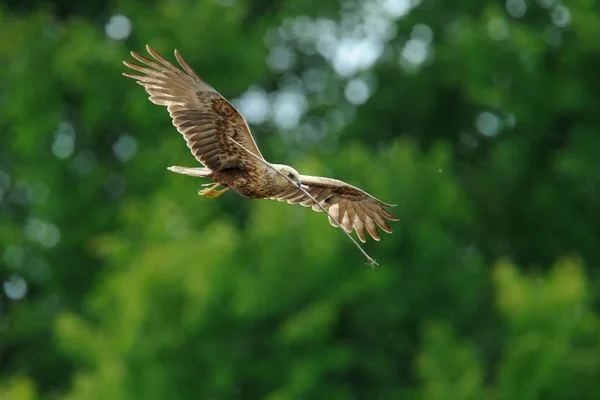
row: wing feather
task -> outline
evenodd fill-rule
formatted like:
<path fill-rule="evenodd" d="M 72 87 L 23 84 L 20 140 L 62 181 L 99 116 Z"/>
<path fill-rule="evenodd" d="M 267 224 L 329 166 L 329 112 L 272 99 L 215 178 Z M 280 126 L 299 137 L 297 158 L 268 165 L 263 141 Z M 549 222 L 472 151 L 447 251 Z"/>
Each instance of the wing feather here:
<path fill-rule="evenodd" d="M 355 219 L 354 224 L 354 228 L 360 241 L 364 244 L 366 242 L 366 238 L 364 228 L 364 224 L 362 220 L 358 218 L 358 215 Z"/>
<path fill-rule="evenodd" d="M 328 218 L 331 225 L 337 227 L 335 221 L 339 222 L 344 230 L 348 232 L 355 231 L 359 239 L 363 244 L 366 240 L 365 229 L 373 239 L 380 240 L 379 228 L 385 232 L 391 233 L 392 229 L 386 220 L 397 221 L 397 217 L 385 209 L 394 206 L 377 199 L 363 190 L 341 181 L 329 178 L 300 175 L 300 182 L 307 187 L 307 191 L 332 215 Z M 272 198 L 282 201 L 286 201 L 291 204 L 299 204 L 311 208 L 315 211 L 322 211 L 315 202 L 303 193 L 300 189 L 293 187 Z"/>
<path fill-rule="evenodd" d="M 154 104 L 166 106 L 172 119 L 173 124 L 185 139 L 188 147 L 199 162 L 214 171 L 219 171 L 226 168 L 256 168 L 260 162 L 230 141 L 227 136 L 231 137 L 244 147 L 259 157 L 263 158 L 244 118 L 231 104 L 197 74 L 175 49 L 175 57 L 182 70 L 148 45 L 145 49 L 156 61 L 150 59 L 135 52 L 130 52 L 134 59 L 144 65 L 139 65 L 124 60 L 126 66 L 143 75 L 123 73 L 127 77 L 134 79 L 145 89 Z"/>
<path fill-rule="evenodd" d="M 350 203 L 349 205 L 346 212 L 348 217 L 349 224 L 349 228 L 351 228 L 347 231 L 350 232 L 352 231 L 352 227 L 355 225 L 356 217 L 356 213 L 353 207 L 352 207 Z"/>

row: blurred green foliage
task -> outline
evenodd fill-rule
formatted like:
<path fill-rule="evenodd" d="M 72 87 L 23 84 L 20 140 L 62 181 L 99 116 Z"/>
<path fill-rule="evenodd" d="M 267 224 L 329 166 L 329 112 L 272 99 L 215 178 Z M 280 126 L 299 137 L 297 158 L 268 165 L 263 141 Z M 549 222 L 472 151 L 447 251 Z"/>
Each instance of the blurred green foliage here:
<path fill-rule="evenodd" d="M 518 0 L 445 2 L 433 0 L 337 1 L 124 0 L 115 2 L 37 4 L 32 1 L 0 4 L 0 323 L 0 399 L 361 399 L 597 399 L 600 394 L 600 85 L 600 18 L 597 1 Z M 204 78 L 247 113 L 255 136 L 267 160 L 294 165 L 301 173 L 336 177 L 362 187 L 384 201 L 397 203 L 394 233 L 365 246 L 381 265 L 370 270 L 352 244 L 319 213 L 277 202 L 251 201 L 229 192 L 215 201 L 195 196 L 201 181 L 167 172 L 167 165 L 196 165 L 165 111 L 149 102 L 143 89 L 121 76 L 129 50 L 142 51 L 146 43 L 168 56 L 175 47 Z M 268 105 L 261 118 L 255 104 Z"/>

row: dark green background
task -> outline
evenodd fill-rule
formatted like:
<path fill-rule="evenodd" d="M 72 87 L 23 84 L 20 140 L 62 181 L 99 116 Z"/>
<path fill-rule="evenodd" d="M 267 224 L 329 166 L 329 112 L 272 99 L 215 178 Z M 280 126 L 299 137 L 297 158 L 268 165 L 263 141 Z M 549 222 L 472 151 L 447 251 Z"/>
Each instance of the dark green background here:
<path fill-rule="evenodd" d="M 593 0 L 424 1 L 234 0 L 175 0 L 43 3 L 12 0 L 0 5 L 0 399 L 599 399 L 600 389 L 600 4 Z M 142 52 L 147 43 L 170 58 L 176 47 L 193 67 L 225 97 L 239 100 L 249 90 L 278 107 L 290 98 L 302 100 L 289 110 L 300 113 L 298 125 L 291 116 L 250 125 L 268 161 L 291 164 L 302 173 L 341 178 L 397 205 L 394 233 L 365 246 L 381 266 L 371 270 L 342 232 L 329 226 L 324 214 L 277 202 L 246 199 L 229 192 L 215 201 L 195 195 L 203 180 L 171 174 L 166 166 L 196 164 L 163 108 L 151 104 L 141 87 L 120 75 L 131 50 Z M 132 32 L 123 39 L 110 38 L 104 30 L 116 13 L 129 17 Z M 370 97 L 358 105 L 354 99 L 367 86 Z M 356 70 L 346 71 L 350 58 L 358 62 Z M 400 16 L 403 4 L 413 7 Z"/>

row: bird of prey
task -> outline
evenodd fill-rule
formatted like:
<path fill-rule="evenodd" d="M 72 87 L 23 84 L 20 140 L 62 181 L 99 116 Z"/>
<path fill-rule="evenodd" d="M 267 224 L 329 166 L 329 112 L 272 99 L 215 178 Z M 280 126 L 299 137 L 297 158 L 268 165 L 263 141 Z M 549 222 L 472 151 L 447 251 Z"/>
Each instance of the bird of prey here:
<path fill-rule="evenodd" d="M 366 241 L 365 228 L 373 239 L 380 240 L 377 225 L 385 232 L 391 233 L 392 229 L 386 220 L 397 221 L 397 217 L 385 209 L 394 205 L 385 203 L 356 187 L 336 179 L 299 174 L 295 169 L 287 165 L 271 164 L 265 160 L 257 146 L 244 117 L 222 96 L 198 75 L 175 49 L 174 55 L 181 68 L 174 65 L 150 46 L 145 48 L 155 61 L 134 52 L 130 54 L 144 66 L 125 61 L 124 65 L 142 74 L 122 73 L 127 77 L 135 79 L 147 92 L 152 103 L 166 107 L 172 119 L 173 124 L 183 136 L 191 152 L 204 167 L 192 168 L 175 166 L 168 168 L 173 172 L 210 179 L 215 183 L 202 186 L 212 186 L 199 191 L 199 195 L 214 199 L 229 189 L 245 197 L 259 199 L 274 199 L 308 207 L 320 212 L 321 208 L 300 189 L 304 189 L 330 213 L 329 222 L 335 226 L 332 216 L 347 233 L 354 231 L 362 242 Z"/>

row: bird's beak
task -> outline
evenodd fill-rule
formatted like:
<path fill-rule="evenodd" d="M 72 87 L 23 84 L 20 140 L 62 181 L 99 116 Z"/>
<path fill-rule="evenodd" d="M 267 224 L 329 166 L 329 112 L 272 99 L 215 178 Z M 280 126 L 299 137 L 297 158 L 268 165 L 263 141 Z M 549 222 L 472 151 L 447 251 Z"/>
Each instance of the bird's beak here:
<path fill-rule="evenodd" d="M 301 189 L 308 190 L 309 188 L 309 187 L 305 185 L 300 182 L 299 181 L 297 185 L 298 187 L 299 188 L 303 188 Z"/>

